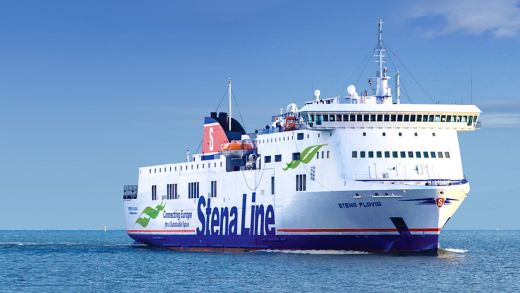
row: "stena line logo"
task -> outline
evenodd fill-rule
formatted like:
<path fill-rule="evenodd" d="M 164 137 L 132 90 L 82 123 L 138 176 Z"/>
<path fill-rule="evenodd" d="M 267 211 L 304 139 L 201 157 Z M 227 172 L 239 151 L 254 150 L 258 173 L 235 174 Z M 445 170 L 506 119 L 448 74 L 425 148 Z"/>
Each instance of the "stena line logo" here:
<path fill-rule="evenodd" d="M 275 236 L 275 215 L 273 205 L 256 204 L 256 195 L 253 191 L 250 204 L 248 201 L 247 194 L 243 194 L 241 211 L 239 214 L 237 206 L 227 207 L 211 207 L 211 197 L 206 200 L 203 195 L 198 199 L 197 210 L 198 218 L 202 226 L 196 230 L 198 236 L 221 236 L 236 235 L 251 236 L 262 235 Z M 249 211 L 249 217 L 247 212 L 245 211 Z"/>
<path fill-rule="evenodd" d="M 214 142 L 213 133 L 214 131 L 212 126 L 209 130 L 210 141 L 209 144 L 210 151 L 213 152 L 214 150 Z"/>

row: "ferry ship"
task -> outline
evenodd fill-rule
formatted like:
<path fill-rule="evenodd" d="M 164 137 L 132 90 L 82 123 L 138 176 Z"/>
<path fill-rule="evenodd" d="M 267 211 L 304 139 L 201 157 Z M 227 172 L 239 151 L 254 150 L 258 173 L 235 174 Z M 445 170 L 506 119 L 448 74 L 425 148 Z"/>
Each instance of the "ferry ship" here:
<path fill-rule="evenodd" d="M 319 90 L 315 91 L 314 98 L 299 107 L 293 103 L 288 105 L 286 111 L 273 117 L 270 125 L 249 134 L 232 115 L 231 100 L 232 83 L 228 82 L 229 104 L 228 113 L 212 113 L 204 118 L 202 152 L 186 156 L 186 162 L 164 164 L 138 168 L 138 185 L 125 185 L 123 198 L 127 232 L 136 242 L 153 246 L 192 250 L 348 250 L 378 252 L 438 252 L 440 232 L 468 195 L 470 187 L 463 171 L 457 132 L 478 130 L 480 110 L 474 105 L 422 104 L 401 104 L 399 73 L 395 75 L 394 100 L 388 70 L 385 66 L 386 51 L 382 37 L 382 20 L 378 24 L 378 44 L 374 51 L 378 68 L 375 76 L 369 80 L 369 92 L 358 93 L 354 85 L 348 85 L 346 95 L 321 99 Z"/>

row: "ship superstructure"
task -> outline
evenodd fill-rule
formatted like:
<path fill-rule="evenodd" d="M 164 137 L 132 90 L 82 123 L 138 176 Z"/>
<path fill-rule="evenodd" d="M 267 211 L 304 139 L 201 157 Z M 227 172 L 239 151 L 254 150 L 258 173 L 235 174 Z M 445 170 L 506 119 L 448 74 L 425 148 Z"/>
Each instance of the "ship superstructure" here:
<path fill-rule="evenodd" d="M 318 89 L 314 98 L 301 106 L 290 104 L 284 113 L 273 116 L 270 126 L 247 133 L 231 115 L 231 100 L 228 113 L 213 113 L 204 120 L 202 152 L 188 157 L 185 162 L 144 167 L 139 168 L 139 185 L 125 186 L 124 204 L 128 234 L 138 242 L 156 246 L 184 249 L 321 249 L 375 251 L 436 251 L 439 245 L 438 235 L 469 193 L 469 184 L 464 175 L 457 133 L 478 129 L 480 110 L 474 105 L 406 104 L 400 102 L 399 75 L 395 76 L 394 101 L 387 69 L 384 65 L 385 51 L 382 40 L 382 21 L 378 25 L 378 45 L 375 50 L 378 66 L 376 77 L 371 80 L 371 93 L 358 93 L 353 85 L 348 86 L 347 95 L 321 99 Z M 231 81 L 228 85 L 231 98 Z"/>

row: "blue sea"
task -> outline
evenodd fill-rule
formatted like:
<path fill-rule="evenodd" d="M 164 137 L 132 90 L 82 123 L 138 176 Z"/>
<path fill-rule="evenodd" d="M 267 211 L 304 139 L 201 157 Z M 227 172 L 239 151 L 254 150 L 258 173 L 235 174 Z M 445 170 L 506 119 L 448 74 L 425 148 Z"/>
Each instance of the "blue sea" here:
<path fill-rule="evenodd" d="M 132 240 L 122 231 L 0 231 L 0 292 L 240 292 L 332 292 L 453 291 L 520 292 L 520 231 L 443 231 L 441 239 L 442 250 L 438 256 L 369 254 L 361 252 L 309 251 L 302 252 L 276 251 L 247 252 L 237 253 L 181 252 L 133 245 Z"/>

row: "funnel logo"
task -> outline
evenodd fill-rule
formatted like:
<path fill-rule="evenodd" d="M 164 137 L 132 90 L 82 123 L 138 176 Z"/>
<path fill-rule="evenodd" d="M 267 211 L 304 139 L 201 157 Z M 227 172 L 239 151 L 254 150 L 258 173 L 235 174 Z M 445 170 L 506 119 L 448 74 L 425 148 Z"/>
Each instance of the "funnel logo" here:
<path fill-rule="evenodd" d="M 445 198 L 437 198 L 436 201 L 436 205 L 439 207 L 437 208 L 441 208 L 443 206 L 445 202 Z"/>

